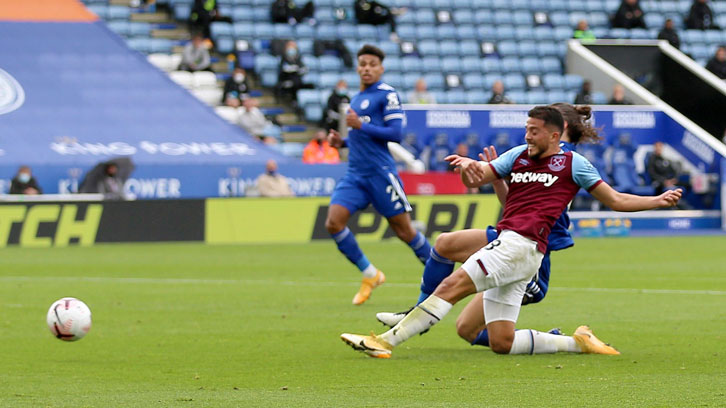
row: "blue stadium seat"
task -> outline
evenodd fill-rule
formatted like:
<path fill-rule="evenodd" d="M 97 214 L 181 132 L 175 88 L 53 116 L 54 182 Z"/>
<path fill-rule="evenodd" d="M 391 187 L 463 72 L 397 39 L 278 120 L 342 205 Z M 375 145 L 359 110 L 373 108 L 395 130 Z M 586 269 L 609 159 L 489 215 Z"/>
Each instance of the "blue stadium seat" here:
<path fill-rule="evenodd" d="M 521 60 L 522 73 L 531 74 L 538 74 L 542 72 L 542 68 L 540 63 L 540 59 L 535 57 L 526 57 Z"/>
<path fill-rule="evenodd" d="M 451 25 L 444 25 L 437 27 L 436 32 L 437 38 L 440 40 L 457 40 L 457 31 L 455 26 Z"/>
<path fill-rule="evenodd" d="M 416 40 L 423 40 L 427 39 L 431 40 L 436 39 L 436 31 L 434 25 L 426 24 L 421 24 L 416 27 Z"/>
<path fill-rule="evenodd" d="M 589 22 L 589 18 L 588 13 L 587 13 L 583 11 L 572 11 L 574 12 L 570 12 L 568 16 L 569 20 L 569 26 L 571 27 L 575 27 L 579 21 L 584 20 Z"/>
<path fill-rule="evenodd" d="M 439 42 L 431 40 L 424 40 L 417 43 L 418 50 L 421 55 L 425 57 L 438 56 L 439 54 Z M 443 43 L 442 46 L 443 49 Z"/>
<path fill-rule="evenodd" d="M 444 57 L 451 56 L 460 56 L 459 47 L 459 43 L 456 41 L 442 41 L 440 44 L 440 55 Z M 476 47 L 476 53 L 478 53 L 478 47 Z"/>
<path fill-rule="evenodd" d="M 610 38 L 621 39 L 625 39 L 630 37 L 630 30 L 621 28 L 613 28 L 609 31 L 608 35 Z"/>
<path fill-rule="evenodd" d="M 488 101 L 489 97 L 483 90 L 474 90 L 466 92 L 466 102 L 469 104 L 484 104 Z"/>
<path fill-rule="evenodd" d="M 151 38 L 130 38 L 125 41 L 130 48 L 143 53 L 151 53 Z"/>
<path fill-rule="evenodd" d="M 457 43 L 456 41 L 450 42 L 446 42 L 447 46 L 451 44 L 455 47 L 453 48 L 458 48 L 458 52 L 459 56 L 463 57 L 479 55 L 480 51 L 479 45 L 476 41 L 470 40 L 464 40 Z M 444 46 L 442 42 L 442 50 L 443 52 Z"/>
<path fill-rule="evenodd" d="M 321 88 L 326 89 L 330 89 L 334 88 L 339 79 L 341 79 L 341 75 L 336 72 L 331 72 L 321 71 L 319 83 Z"/>
<path fill-rule="evenodd" d="M 413 25 L 400 25 L 397 29 L 397 33 L 402 40 L 415 41 L 417 38 L 416 27 Z"/>
<path fill-rule="evenodd" d="M 337 39 L 337 27 L 334 25 L 324 25 L 322 24 L 317 26 L 316 33 L 316 38 L 326 40 L 333 40 Z"/>
<path fill-rule="evenodd" d="M 273 25 L 274 29 L 274 37 L 282 39 L 295 39 L 295 31 L 291 25 L 278 23 Z"/>
<path fill-rule="evenodd" d="M 607 38 L 609 32 L 609 28 L 605 27 L 596 27 L 592 29 L 592 31 L 596 38 Z"/>
<path fill-rule="evenodd" d="M 630 31 L 631 39 L 650 39 L 651 37 L 649 30 L 645 29 L 631 29 Z"/>
<path fill-rule="evenodd" d="M 591 12 L 588 18 L 588 22 L 591 28 L 600 27 L 607 27 L 609 24 L 609 17 L 607 13 L 603 12 Z"/>
<path fill-rule="evenodd" d="M 587 8 L 585 1 L 579 0 L 568 0 L 568 10 L 573 11 L 585 11 Z"/>
<path fill-rule="evenodd" d="M 337 20 L 333 13 L 333 9 L 327 8 L 318 8 L 314 14 L 315 19 L 321 24 L 328 24 L 333 23 Z"/>
<path fill-rule="evenodd" d="M 552 24 L 557 27 L 561 26 L 565 26 L 569 27 L 571 23 L 570 24 L 569 14 L 566 12 L 557 11 L 559 12 L 554 12 L 549 14 L 549 19 Z"/>
<path fill-rule="evenodd" d="M 581 88 L 584 80 L 581 76 L 573 74 L 567 74 L 563 76 L 565 88 L 569 91 L 579 91 Z"/>
<path fill-rule="evenodd" d="M 543 83 L 545 87 L 549 90 L 560 90 L 565 88 L 566 86 L 565 82 L 564 77 L 558 74 L 554 73 L 548 73 L 543 76 Z"/>
<path fill-rule="evenodd" d="M 253 17 L 253 21 L 265 21 L 269 20 L 270 16 L 269 11 L 269 5 L 265 5 L 267 6 L 258 7 L 253 9 L 252 12 Z M 221 9 L 219 13 L 222 13 Z M 230 14 L 225 14 L 228 15 Z"/>
<path fill-rule="evenodd" d="M 370 41 L 376 41 L 379 37 L 378 29 L 375 26 L 363 24 L 359 24 L 357 27 L 358 34 L 358 38 Z"/>
<path fill-rule="evenodd" d="M 496 30 L 492 27 L 488 25 L 482 25 L 476 28 L 477 36 L 478 40 L 483 40 L 494 41 L 497 37 Z"/>
<path fill-rule="evenodd" d="M 146 22 L 129 22 L 129 35 L 134 36 L 143 36 L 147 37 L 151 35 L 151 24 Z"/>
<path fill-rule="evenodd" d="M 321 93 L 319 90 L 311 89 L 302 89 L 297 91 L 297 100 L 299 105 L 303 107 L 312 104 L 317 104 L 321 103 Z"/>
<path fill-rule="evenodd" d="M 87 6 L 88 9 L 102 19 L 106 19 L 108 14 L 108 6 L 104 4 L 95 4 Z M 182 5 L 187 11 L 186 15 L 188 19 L 189 11 L 191 8 L 190 6 Z"/>
<path fill-rule="evenodd" d="M 654 11 L 658 11 L 662 13 L 680 13 L 679 7 L 677 2 L 673 1 L 659 1 L 661 2 L 653 3 L 658 6 L 658 10 L 652 10 Z"/>
<path fill-rule="evenodd" d="M 515 27 L 515 38 L 520 41 L 525 40 L 534 40 L 535 38 L 534 30 L 532 27 L 526 26 L 519 26 Z"/>
<path fill-rule="evenodd" d="M 441 57 L 423 57 L 422 60 L 422 70 L 425 72 L 435 72 L 440 73 L 442 68 L 441 65 Z"/>
<path fill-rule="evenodd" d="M 511 10 L 511 1 L 505 0 L 492 0 L 492 5 L 491 7 L 499 11 L 507 11 Z"/>
<path fill-rule="evenodd" d="M 496 27 L 496 36 L 497 40 L 502 41 L 506 41 L 515 39 L 515 30 L 514 26 L 508 25 L 500 25 Z"/>
<path fill-rule="evenodd" d="M 504 76 L 503 82 L 506 89 L 513 90 L 521 90 L 525 89 L 526 85 L 525 81 L 523 76 L 519 74 L 509 73 Z"/>
<path fill-rule="evenodd" d="M 255 71 L 259 72 L 267 70 L 277 70 L 280 64 L 278 58 L 268 54 L 259 54 L 255 56 Z"/>
<path fill-rule="evenodd" d="M 569 103 L 574 102 L 570 99 L 568 99 L 568 95 L 563 91 L 559 90 L 552 90 L 547 93 L 547 99 L 546 103 L 550 104 L 562 102 Z"/>
<path fill-rule="evenodd" d="M 588 11 L 593 12 L 603 12 L 607 11 L 604 2 L 600 0 L 587 0 L 585 3 L 585 7 Z"/>
<path fill-rule="evenodd" d="M 422 72 L 424 71 L 422 59 L 415 57 L 403 57 L 401 60 L 401 70 L 404 72 Z"/>
<path fill-rule="evenodd" d="M 526 103 L 527 97 L 527 96 L 526 92 L 519 90 L 505 90 L 505 96 L 506 96 L 514 103 L 519 103 L 523 104 Z M 498 147 L 496 151 L 500 151 Z"/>
<path fill-rule="evenodd" d="M 233 36 L 233 28 L 232 24 L 224 22 L 213 22 L 210 27 L 211 34 L 212 38 L 223 37 L 229 37 Z"/>
<path fill-rule="evenodd" d="M 691 44 L 690 47 L 690 53 L 694 59 L 709 59 L 713 54 L 709 46 L 702 44 Z"/>
<path fill-rule="evenodd" d="M 522 71 L 521 60 L 517 57 L 506 57 L 502 59 L 502 71 L 505 73 L 516 72 L 518 73 Z"/>
<path fill-rule="evenodd" d="M 477 39 L 477 32 L 473 25 L 460 25 L 456 27 L 456 35 L 459 40 L 472 39 Z"/>
<path fill-rule="evenodd" d="M 116 5 L 112 5 L 108 7 L 107 12 L 106 18 L 110 20 L 128 20 L 130 16 L 131 12 L 129 7 Z"/>
<path fill-rule="evenodd" d="M 607 97 L 604 93 L 600 92 L 593 92 L 592 95 L 592 99 L 594 104 L 603 104 L 607 103 Z"/>
<path fill-rule="evenodd" d="M 320 86 L 320 74 L 316 72 L 309 72 L 303 76 L 303 82 L 305 83 L 312 84 L 314 87 L 319 88 Z"/>
<path fill-rule="evenodd" d="M 401 74 L 397 73 L 385 73 L 384 76 L 384 82 L 388 84 L 397 89 L 401 89 L 403 82 L 403 78 Z"/>
<path fill-rule="evenodd" d="M 254 31 L 252 25 L 248 23 L 233 23 L 233 32 L 234 36 L 238 39 L 251 39 L 254 35 Z"/>
<path fill-rule="evenodd" d="M 300 39 L 297 41 L 298 49 L 301 55 L 312 55 L 313 53 L 313 40 L 311 39 Z"/>
<path fill-rule="evenodd" d="M 315 39 L 315 29 L 311 26 L 307 24 L 297 24 L 294 28 L 294 35 L 290 38 L 294 38 L 298 40 L 303 39 Z"/>
<path fill-rule="evenodd" d="M 267 23 L 256 23 L 254 26 L 254 32 L 255 38 L 260 39 L 270 39 L 275 38 L 275 28 L 273 24 Z"/>
<path fill-rule="evenodd" d="M 554 28 L 554 36 L 555 40 L 560 41 L 565 41 L 573 37 L 573 30 L 571 27 L 567 26 L 558 26 Z"/>
<path fill-rule="evenodd" d="M 253 21 L 253 15 L 249 6 L 242 7 L 233 7 L 231 17 L 234 22 L 248 22 Z"/>
<path fill-rule="evenodd" d="M 531 12 L 527 11 L 520 10 L 513 13 L 513 24 L 518 26 L 522 26 L 529 27 L 533 24 L 534 20 Z"/>
<path fill-rule="evenodd" d="M 340 58 L 335 56 L 329 55 L 323 55 L 318 59 L 319 63 L 319 70 L 326 72 L 338 71 L 342 69 L 342 64 Z"/>
<path fill-rule="evenodd" d="M 191 12 L 191 4 L 176 4 L 173 8 L 173 14 L 175 19 L 180 21 L 184 21 L 188 20 Z"/>
<path fill-rule="evenodd" d="M 503 80 L 503 75 L 500 73 L 489 73 L 484 76 L 484 88 L 487 90 L 491 90 L 495 82 Z"/>
<path fill-rule="evenodd" d="M 461 60 L 457 57 L 446 57 L 442 59 L 442 68 L 443 72 L 448 73 L 459 73 L 464 71 L 461 65 Z"/>
<path fill-rule="evenodd" d="M 518 50 L 520 56 L 533 56 L 537 54 L 537 49 L 538 45 L 533 41 L 520 41 L 517 46 Z"/>
<path fill-rule="evenodd" d="M 539 57 L 554 56 L 558 56 L 559 52 L 559 46 L 553 42 L 542 42 L 538 44 L 537 50 L 537 54 Z"/>
<path fill-rule="evenodd" d="M 481 64 L 479 56 L 467 56 L 462 58 L 462 66 L 463 72 L 467 73 L 472 72 L 481 72 Z M 468 54 L 471 55 L 477 55 L 476 53 L 474 54 Z"/>
<path fill-rule="evenodd" d="M 418 24 L 432 25 L 436 23 L 436 18 L 433 11 L 430 9 L 420 9 L 415 12 L 415 22 Z M 419 2 L 425 0 L 417 0 L 417 4 Z M 407 13 L 411 13 L 410 9 Z"/>
<path fill-rule="evenodd" d="M 128 36 L 129 34 L 129 22 L 127 21 L 112 21 L 107 23 L 108 27 L 114 32 L 119 35 L 124 36 Z"/>
<path fill-rule="evenodd" d="M 717 30 L 709 30 L 705 32 L 705 42 L 710 45 L 715 45 L 722 44 L 724 41 L 724 35 L 726 32 L 724 32 Z"/>
<path fill-rule="evenodd" d="M 422 76 L 420 73 L 414 72 L 403 73 L 403 89 L 414 89 L 415 85 L 415 84 Z"/>
<path fill-rule="evenodd" d="M 474 21 L 475 25 L 489 25 L 494 23 L 494 19 L 491 10 L 477 10 L 474 15 Z"/>
<path fill-rule="evenodd" d="M 486 73 L 501 73 L 503 70 L 502 63 L 501 59 L 489 57 L 490 58 L 484 58 L 481 63 L 482 71 Z"/>
<path fill-rule="evenodd" d="M 503 57 L 512 56 L 517 56 L 518 54 L 517 43 L 513 41 L 502 41 L 497 44 L 497 50 L 499 54 Z"/>
<path fill-rule="evenodd" d="M 318 105 L 309 105 L 304 108 L 304 116 L 307 121 L 316 123 L 321 121 L 323 116 L 323 110 L 322 106 Z"/>
<path fill-rule="evenodd" d="M 471 7 L 475 9 L 489 9 L 493 7 L 493 0 L 471 0 Z"/>
<path fill-rule="evenodd" d="M 318 71 L 319 69 L 319 62 L 318 58 L 313 55 L 309 54 L 303 54 L 302 57 L 302 61 L 305 66 L 311 71 Z"/>
<path fill-rule="evenodd" d="M 472 0 L 454 0 L 453 2 L 453 6 L 455 10 L 458 9 L 465 9 L 474 8 Z"/>
<path fill-rule="evenodd" d="M 453 18 L 454 22 L 458 25 L 467 24 L 473 24 L 475 21 L 475 14 L 471 10 L 467 9 L 458 9 L 453 12 Z"/>
<path fill-rule="evenodd" d="M 231 37 L 219 37 L 216 39 L 215 46 L 216 50 L 220 53 L 227 54 L 235 52 L 235 40 Z"/>
<path fill-rule="evenodd" d="M 682 37 L 681 37 L 683 41 L 688 43 L 692 45 L 695 43 L 703 44 L 706 43 L 706 38 L 704 30 L 693 30 L 689 29 L 684 31 Z"/>
<path fill-rule="evenodd" d="M 484 90 L 484 78 L 481 74 L 475 73 L 465 74 L 462 81 L 465 88 L 469 90 Z"/>
<path fill-rule="evenodd" d="M 530 4 L 530 9 L 533 11 L 540 11 L 544 12 L 553 11 L 556 9 L 551 8 L 551 1 L 547 0 L 532 0 Z"/>
<path fill-rule="evenodd" d="M 358 31 L 357 27 L 353 25 L 343 24 L 337 25 L 338 37 L 344 39 L 355 39 L 359 38 Z"/>
<path fill-rule="evenodd" d="M 389 41 L 385 41 L 381 43 L 380 42 L 380 47 L 384 52 L 386 56 L 386 57 L 393 56 L 398 56 L 400 53 L 400 46 L 397 44 L 393 42 Z"/>
<path fill-rule="evenodd" d="M 528 0 L 512 0 L 510 3 L 511 8 L 514 10 L 529 10 L 530 8 L 530 1 Z"/>
<path fill-rule="evenodd" d="M 544 104 L 548 103 L 548 98 L 547 94 L 543 91 L 530 91 L 527 95 L 527 103 L 532 104 Z"/>
<path fill-rule="evenodd" d="M 560 60 L 556 58 L 552 57 L 546 57 L 542 59 L 542 71 L 546 73 L 558 73 L 562 72 L 562 66 Z"/>
<path fill-rule="evenodd" d="M 389 56 L 387 55 L 384 62 L 385 70 L 386 73 L 391 72 L 398 72 L 402 70 L 402 68 L 401 59 L 396 56 Z"/>
<path fill-rule="evenodd" d="M 444 77 L 439 73 L 431 73 L 424 75 L 424 79 L 427 84 L 429 90 L 434 91 L 440 91 L 444 89 L 445 85 L 444 81 Z"/>

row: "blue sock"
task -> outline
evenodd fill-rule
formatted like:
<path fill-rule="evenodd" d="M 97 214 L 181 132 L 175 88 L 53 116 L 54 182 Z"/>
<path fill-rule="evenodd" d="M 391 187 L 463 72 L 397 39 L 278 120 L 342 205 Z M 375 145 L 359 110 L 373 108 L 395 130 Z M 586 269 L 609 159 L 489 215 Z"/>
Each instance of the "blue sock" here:
<path fill-rule="evenodd" d="M 335 241 L 340 252 L 344 254 L 349 261 L 356 265 L 361 272 L 365 270 L 370 264 L 370 262 L 360 249 L 352 232 L 347 227 L 335 234 L 332 234 L 332 237 Z"/>
<path fill-rule="evenodd" d="M 419 231 L 412 241 L 407 244 L 413 249 L 413 250 L 416 255 L 421 262 L 425 265 L 429 257 L 432 248 L 427 240 L 423 234 Z"/>
<path fill-rule="evenodd" d="M 437 286 L 454 271 L 454 262 L 443 257 L 437 253 L 435 249 L 432 248 L 430 252 L 430 257 L 426 262 L 422 278 L 421 291 L 417 304 L 420 303 L 433 293 Z"/>
<path fill-rule="evenodd" d="M 471 343 L 473 345 L 479 345 L 487 347 L 489 347 L 489 341 L 487 329 L 483 329 Z"/>

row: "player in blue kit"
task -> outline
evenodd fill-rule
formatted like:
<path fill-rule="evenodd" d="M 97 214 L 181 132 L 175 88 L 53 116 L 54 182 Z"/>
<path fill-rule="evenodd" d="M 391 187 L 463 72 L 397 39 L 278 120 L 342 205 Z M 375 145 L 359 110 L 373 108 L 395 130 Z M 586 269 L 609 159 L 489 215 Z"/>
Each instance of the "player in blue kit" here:
<path fill-rule="evenodd" d="M 465 230 L 442 234 L 436 241 L 431 257 L 426 264 L 422 278 L 421 291 L 417 304 L 426 299 L 446 277 L 454 271 L 454 262 L 463 262 L 476 251 L 498 238 L 498 231 L 491 226 L 484 230 Z M 573 246 L 574 242 L 569 231 L 570 221 L 566 209 L 556 221 L 550 232 L 547 249 L 537 274 L 527 285 L 522 301 L 523 305 L 540 302 L 546 295 L 549 286 L 550 268 L 550 252 L 565 249 Z M 564 118 L 565 128 L 560 140 L 560 148 L 565 152 L 574 151 L 576 145 L 582 142 L 595 143 L 600 139 L 595 128 L 591 127 L 587 121 L 591 115 L 591 108 L 587 106 L 575 106 L 564 103 L 550 105 L 557 108 Z M 488 333 L 484 327 L 483 318 L 480 324 L 471 325 L 474 319 L 459 319 L 457 326 L 458 334 L 473 345 L 489 346 Z M 396 313 L 377 313 L 377 319 L 387 326 L 392 327 L 404 318 L 408 311 Z M 500 179 L 492 183 L 500 201 L 504 206 L 508 190 L 506 183 Z M 491 146 L 481 158 L 488 162 L 497 158 L 496 151 Z"/>
<path fill-rule="evenodd" d="M 349 163 L 347 172 L 337 185 L 332 195 L 326 221 L 326 228 L 336 243 L 338 248 L 363 274 L 361 285 L 352 302 L 356 305 L 362 304 L 370 297 L 371 291 L 385 281 L 385 275 L 371 263 L 361 250 L 347 223 L 352 214 L 365 208 L 370 204 L 387 219 L 392 229 L 400 239 L 408 244 L 422 263 L 427 261 L 432 248 L 424 236 L 413 228 L 409 214 L 412 209 L 403 190 L 394 160 L 388 150 L 387 142 L 401 142 L 404 115 L 398 94 L 393 87 L 382 82 L 384 53 L 377 47 L 365 44 L 357 53 L 358 62 L 357 71 L 360 77 L 360 92 L 351 99 L 350 108 L 345 119 L 350 131 L 347 139 L 343 140 L 337 131 L 331 130 L 328 136 L 331 145 L 338 148 L 349 147 Z"/>

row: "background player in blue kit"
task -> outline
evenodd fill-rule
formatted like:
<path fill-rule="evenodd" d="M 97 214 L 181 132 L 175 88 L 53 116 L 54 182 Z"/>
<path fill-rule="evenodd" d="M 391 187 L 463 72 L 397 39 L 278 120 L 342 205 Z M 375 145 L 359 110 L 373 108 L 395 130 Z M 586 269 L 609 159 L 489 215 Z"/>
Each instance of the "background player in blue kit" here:
<path fill-rule="evenodd" d="M 453 273 L 455 261 L 464 262 L 470 255 L 499 237 L 497 230 L 490 226 L 485 231 L 476 229 L 459 231 L 443 234 L 437 239 L 430 259 L 426 264 L 422 278 L 421 291 L 417 304 L 426 299 L 446 277 Z M 566 209 L 556 221 L 550 233 L 547 249 L 537 274 L 527 286 L 522 301 L 523 305 L 539 302 L 545 297 L 549 286 L 550 268 L 550 252 L 565 249 L 575 245 L 569 231 L 570 221 Z M 587 121 L 591 115 L 591 108 L 587 106 L 575 106 L 564 103 L 551 105 L 559 110 L 565 122 L 565 129 L 560 140 L 560 147 L 563 152 L 574 151 L 576 145 L 582 142 L 594 143 L 600 139 L 596 131 Z M 471 325 L 477 319 L 459 319 L 457 330 L 461 336 L 472 344 L 489 346 L 489 341 L 483 318 L 481 324 Z M 409 311 L 395 313 L 377 313 L 378 320 L 390 327 L 395 326 Z M 504 205 L 509 188 L 503 180 L 497 180 L 493 184 L 500 202 Z M 491 146 L 481 158 L 490 161 L 496 159 L 496 151 Z"/>
<path fill-rule="evenodd" d="M 350 129 L 348 138 L 343 140 L 337 131 L 331 130 L 328 136 L 332 147 L 349 147 L 349 163 L 347 172 L 337 185 L 332 195 L 326 221 L 326 228 L 336 243 L 338 248 L 363 274 L 362 284 L 353 299 L 353 304 L 361 304 L 369 298 L 372 290 L 385 281 L 385 276 L 365 256 L 347 225 L 350 215 L 371 205 L 386 218 L 396 235 L 410 246 L 422 264 L 427 261 L 431 248 L 424 235 L 413 228 L 408 212 L 412 209 L 405 196 L 395 163 L 387 147 L 387 142 L 401 142 L 404 116 L 399 97 L 394 88 L 380 81 L 384 71 L 382 63 L 385 56 L 382 50 L 372 45 L 364 45 L 357 53 L 358 62 L 357 71 L 360 77 L 360 92 L 352 98 L 346 118 L 346 124 Z"/>

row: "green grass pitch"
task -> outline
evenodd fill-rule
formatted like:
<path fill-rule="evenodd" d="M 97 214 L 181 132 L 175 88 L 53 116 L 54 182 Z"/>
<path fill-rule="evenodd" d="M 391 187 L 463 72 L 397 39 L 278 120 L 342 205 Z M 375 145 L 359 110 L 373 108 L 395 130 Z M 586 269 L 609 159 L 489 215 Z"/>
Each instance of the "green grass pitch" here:
<path fill-rule="evenodd" d="M 598 336 L 619 348 L 621 356 L 573 355 L 500 356 L 480 347 L 472 347 L 456 336 L 454 323 L 464 301 L 427 334 L 415 337 L 396 349 L 391 360 L 372 359 L 352 350 L 338 339 L 341 332 L 383 331 L 373 314 L 379 311 L 398 311 L 410 306 L 417 297 L 421 268 L 409 249 L 399 242 L 362 245 L 371 260 L 387 273 L 388 283 L 375 291 L 369 302 L 357 308 L 350 303 L 360 277 L 330 242 L 301 245 L 208 246 L 192 244 L 110 245 L 86 248 L 40 249 L 6 248 L 0 258 L 0 407 L 156 407 L 321 407 L 610 406 L 713 407 L 726 405 L 726 236 L 696 237 L 577 239 L 576 247 L 553 255 L 551 289 L 543 303 L 524 307 L 517 327 L 547 330 L 557 326 L 570 333 L 580 324 L 589 324 Z M 94 324 L 86 339 L 66 344 L 52 337 L 44 324 L 48 305 L 64 295 L 82 298 L 92 309 Z"/>

